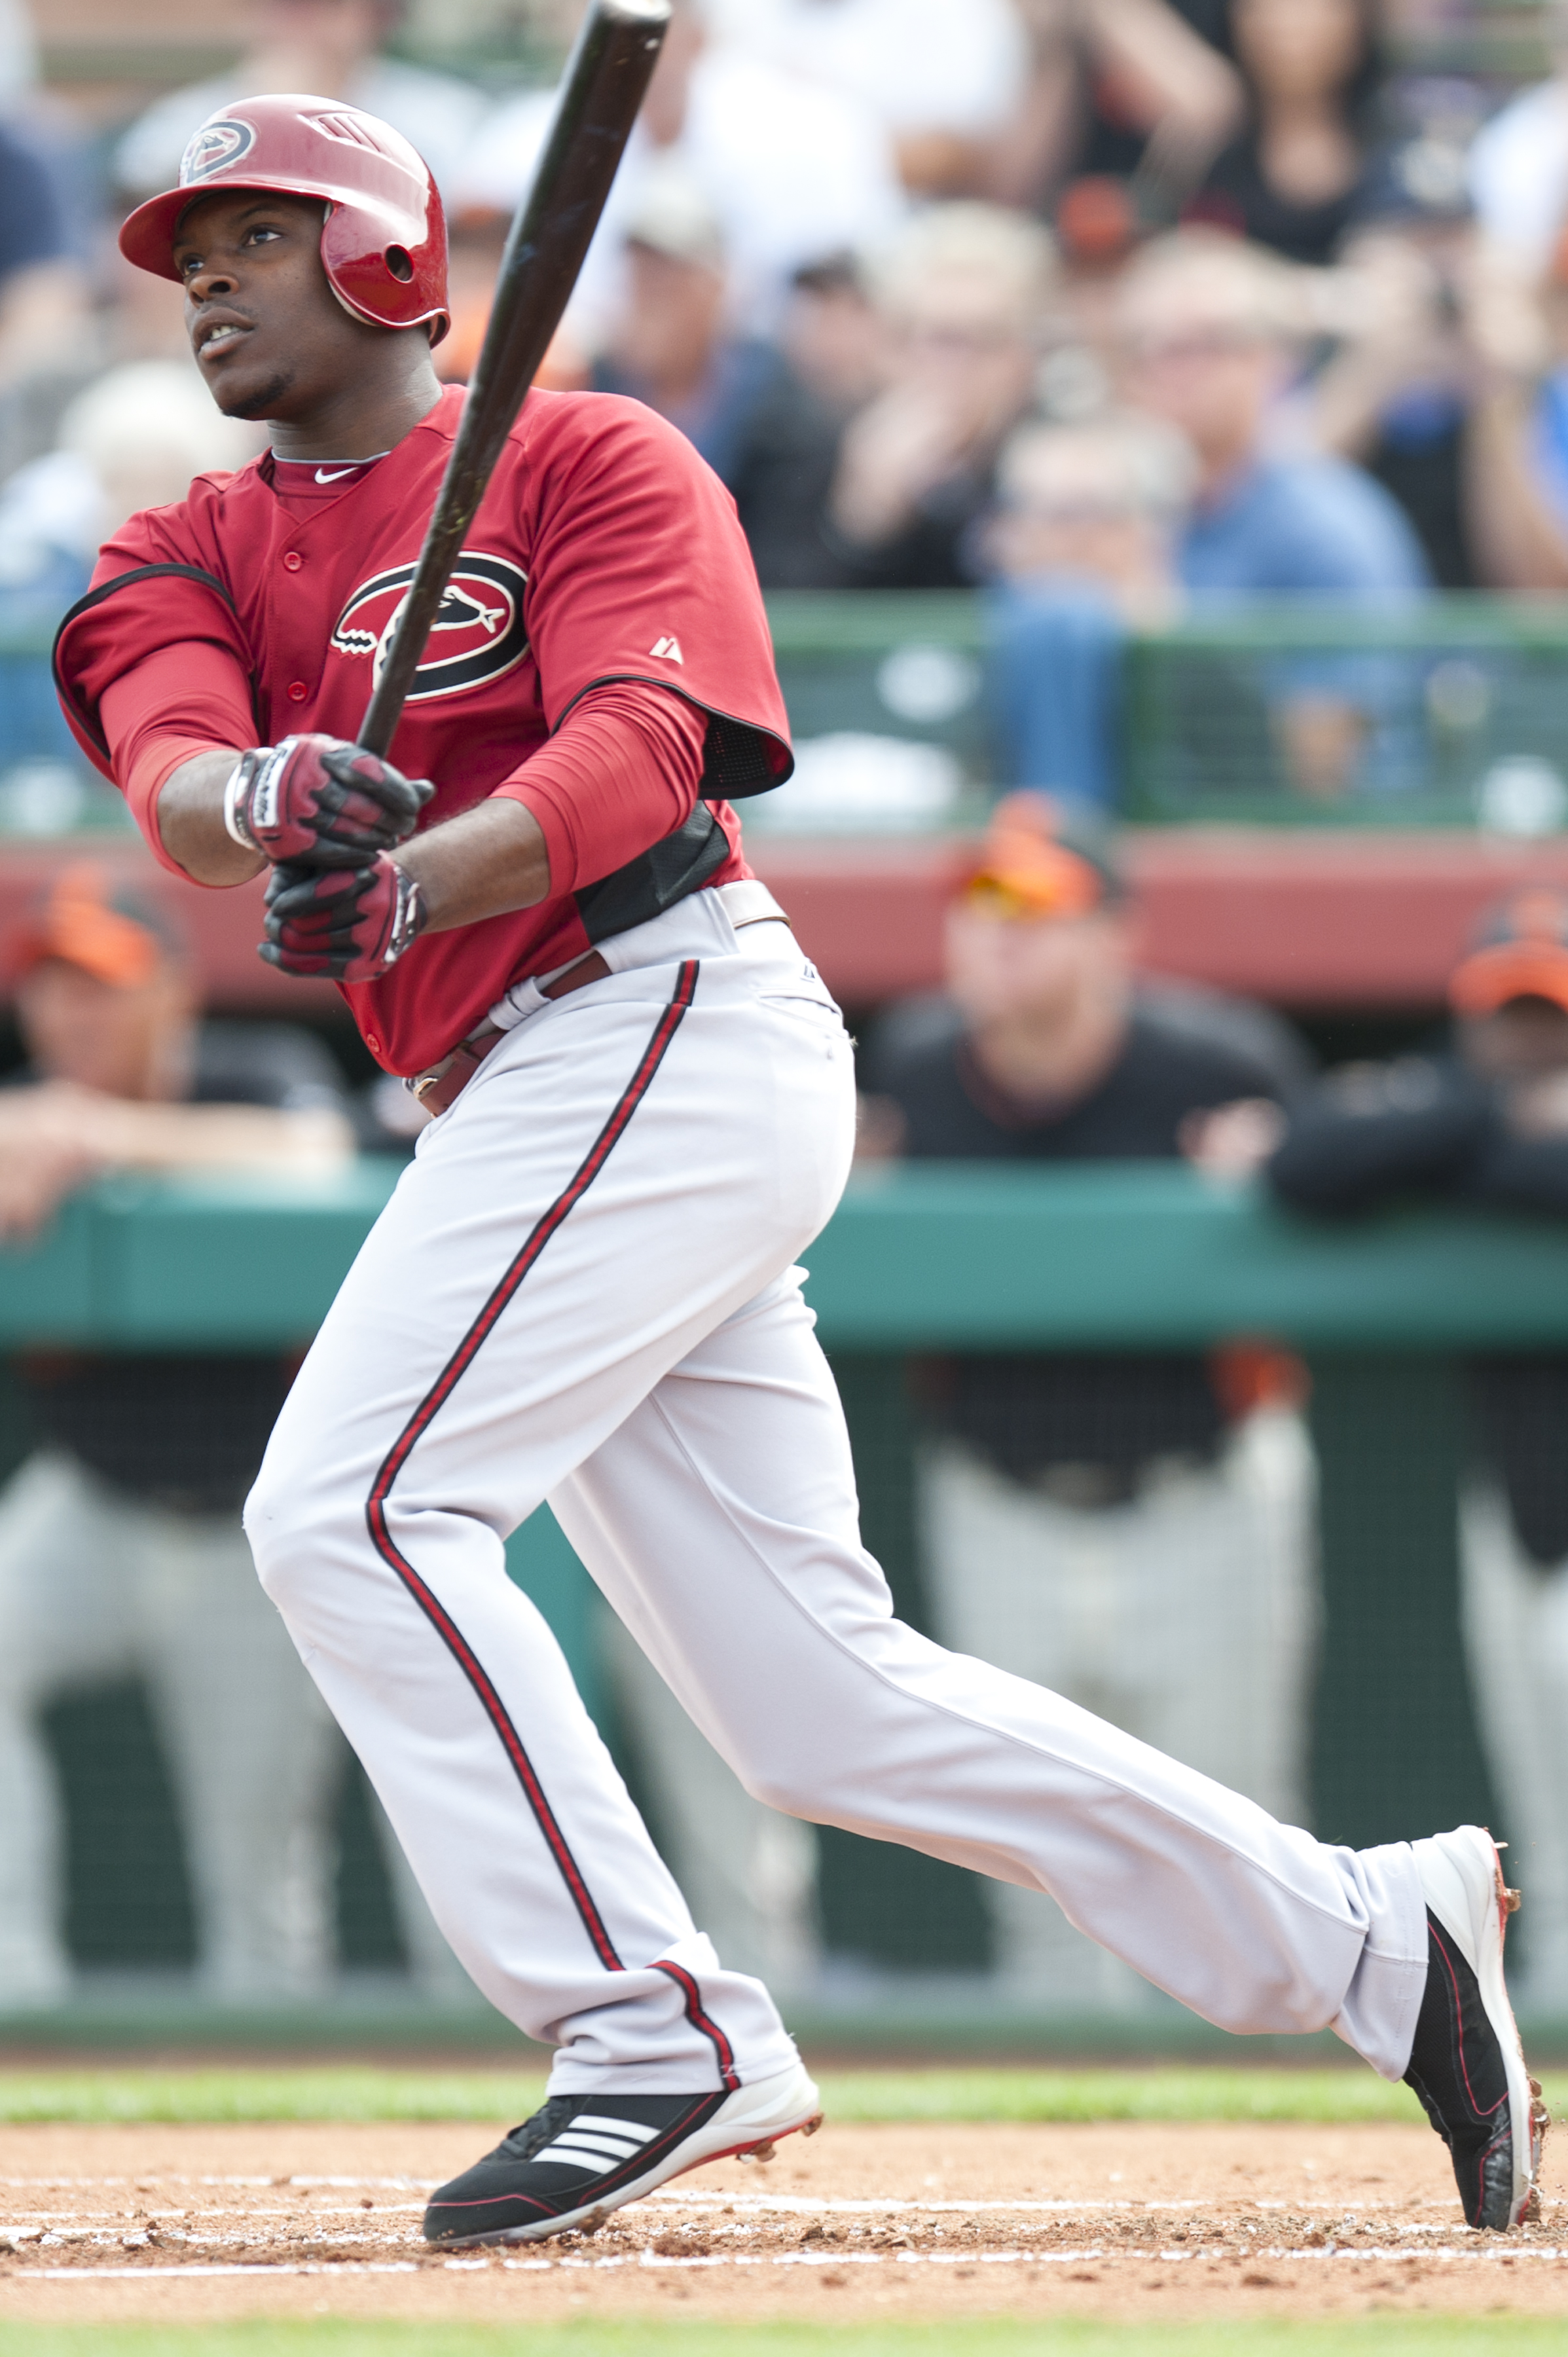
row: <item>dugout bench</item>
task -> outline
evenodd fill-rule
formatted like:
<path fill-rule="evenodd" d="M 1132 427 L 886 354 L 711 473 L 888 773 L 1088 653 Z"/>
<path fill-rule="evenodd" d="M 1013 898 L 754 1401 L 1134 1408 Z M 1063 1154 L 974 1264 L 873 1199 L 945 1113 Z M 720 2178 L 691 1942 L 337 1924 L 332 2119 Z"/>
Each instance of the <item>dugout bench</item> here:
<path fill-rule="evenodd" d="M 1568 1348 L 1568 1229 L 1546 1222 L 1411 1211 L 1332 1227 L 1291 1218 L 1252 1188 L 1217 1187 L 1180 1166 L 1119 1165 L 1033 1171 L 931 1165 L 859 1177 L 808 1259 L 811 1299 L 846 1397 L 869 1546 L 886 1565 L 902 1613 L 924 1617 L 910 1471 L 917 1426 L 903 1377 L 908 1353 L 970 1348 L 1156 1349 L 1262 1337 L 1303 1352 L 1312 1377 L 1310 1416 L 1319 1463 L 1323 1631 L 1313 1732 L 1313 1818 L 1322 1836 L 1362 1846 L 1464 1820 L 1497 1821 L 1474 1724 L 1458 1631 L 1456 1497 L 1467 1446 L 1459 1357 L 1472 1350 Z M 0 1253 L 0 1347 L 277 1349 L 305 1342 L 397 1177 L 398 1165 L 369 1158 L 332 1179 L 289 1181 L 242 1174 L 174 1181 L 116 1178 L 71 1200 L 36 1246 Z M 982 1961 L 984 1919 L 969 1877 L 913 1854 L 829 1831 L 822 1843 L 823 1909 L 832 1943 L 888 1964 L 953 1969 Z M 590 1701 L 598 1699 L 590 1585 L 544 1509 L 511 1542 L 509 1566 L 553 1623 Z"/>

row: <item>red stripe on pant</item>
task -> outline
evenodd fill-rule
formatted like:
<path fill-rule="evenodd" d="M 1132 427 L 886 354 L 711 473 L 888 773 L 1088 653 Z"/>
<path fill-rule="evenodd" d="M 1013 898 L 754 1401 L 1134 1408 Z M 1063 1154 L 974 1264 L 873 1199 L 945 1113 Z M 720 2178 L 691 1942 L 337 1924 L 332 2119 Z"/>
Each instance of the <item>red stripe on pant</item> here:
<path fill-rule="evenodd" d="M 400 1434 L 381 1467 L 367 1502 L 366 1516 L 372 1543 L 424 1613 L 462 1669 L 496 1731 L 601 1964 L 612 1972 L 625 1969 L 510 1716 L 489 1676 L 452 1618 L 397 1546 L 389 1531 L 386 1501 L 413 1448 L 460 1381 L 550 1240 L 598 1175 L 644 1096 L 694 996 L 700 963 L 682 962 L 671 1001 L 663 1009 L 635 1072 L 572 1179 L 541 1218 Z M 704 2019 L 703 2033 L 714 2035 Z"/>
<path fill-rule="evenodd" d="M 679 1985 L 684 1995 L 684 2007 L 688 2019 L 714 2046 L 723 2084 L 728 2093 L 736 2091 L 742 2084 L 735 2067 L 733 2050 L 725 2035 L 702 2007 L 699 1987 L 694 1976 L 683 1967 L 668 1961 L 655 1962 L 653 1968 L 667 1975 Z"/>

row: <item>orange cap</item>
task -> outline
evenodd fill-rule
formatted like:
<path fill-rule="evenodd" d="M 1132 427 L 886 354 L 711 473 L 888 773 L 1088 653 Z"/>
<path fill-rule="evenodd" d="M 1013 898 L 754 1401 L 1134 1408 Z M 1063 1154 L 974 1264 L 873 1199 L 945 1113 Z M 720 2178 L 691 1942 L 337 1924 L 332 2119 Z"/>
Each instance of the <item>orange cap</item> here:
<path fill-rule="evenodd" d="M 1449 984 L 1450 1003 L 1457 1014 L 1466 1017 L 1487 1016 L 1514 998 L 1534 996 L 1568 1010 L 1568 895 L 1552 887 L 1534 886 L 1520 891 L 1484 920 L 1477 944 L 1455 970 Z"/>
<path fill-rule="evenodd" d="M 1081 916 L 1122 897 L 1122 881 L 1105 856 L 1089 844 L 1067 838 L 1058 810 L 1048 795 L 1026 790 L 1003 798 L 994 808 L 977 865 L 963 881 L 960 898 L 979 911 L 1007 920 Z"/>
<path fill-rule="evenodd" d="M 177 954 L 179 945 L 171 926 L 132 888 L 113 886 L 103 868 L 94 862 L 81 862 L 61 870 L 42 904 L 11 939 L 6 964 L 14 980 L 47 958 L 58 958 L 79 966 L 101 981 L 118 987 L 133 987 L 150 980 L 166 956 Z"/>

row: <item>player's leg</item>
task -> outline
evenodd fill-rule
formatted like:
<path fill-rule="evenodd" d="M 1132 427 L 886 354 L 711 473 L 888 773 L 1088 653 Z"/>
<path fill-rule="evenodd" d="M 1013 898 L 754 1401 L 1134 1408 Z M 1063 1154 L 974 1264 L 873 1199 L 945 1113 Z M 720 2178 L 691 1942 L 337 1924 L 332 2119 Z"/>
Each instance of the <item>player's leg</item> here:
<path fill-rule="evenodd" d="M 63 1996 L 70 1980 L 61 1926 L 62 1824 L 56 1775 L 39 1725 L 39 1712 L 52 1694 L 115 1678 L 134 1666 L 130 1601 L 136 1577 L 135 1503 L 118 1513 L 109 1493 L 69 1457 L 51 1453 L 35 1457 L 16 1475 L 0 1501 L 0 2007 L 48 2003 Z"/>
<path fill-rule="evenodd" d="M 683 1709 L 615 1613 L 602 1611 L 601 1647 L 618 1721 L 633 1750 L 634 1779 L 646 1792 L 657 1838 L 697 1922 L 729 1965 L 764 1979 L 774 1992 L 798 1990 L 810 1981 L 819 1961 L 813 1906 L 817 1841 L 809 1824 L 768 1808 L 749 1795 Z"/>
<path fill-rule="evenodd" d="M 885 1580 L 859 1544 L 852 1467 L 837 1399 L 796 1286 L 783 1278 L 697 1347 L 551 1501 L 563 1529 L 683 1703 L 757 1797 L 810 1817 L 908 1845 L 1054 1896 L 1079 1926 L 1200 2015 L 1239 2032 L 1335 2029 L 1387 2077 L 1407 2074 L 1443 2120 L 1472 2222 L 1509 2223 L 1528 2199 L 1535 2143 L 1530 2097 L 1501 1979 L 1500 1889 L 1494 1850 L 1479 1832 L 1358 1852 L 1324 1844 L 1037 1686 L 929 1642 L 893 1620 Z M 1476 2067 L 1484 2053 L 1488 2083 L 1481 2101 Z M 1469 2076 L 1453 2061 L 1463 2040 Z"/>
<path fill-rule="evenodd" d="M 771 1017 L 705 963 L 693 1001 L 687 970 L 667 964 L 618 974 L 529 1020 L 430 1131 L 328 1316 L 283 1414 L 246 1518 L 259 1568 L 314 1676 L 368 1769 L 444 1932 L 485 1994 L 530 2034 L 558 2045 L 553 2095 L 609 2087 L 672 2093 L 752 2083 L 796 2068 L 793 2048 L 758 1983 L 720 1969 L 635 1813 L 541 1616 L 505 1576 L 503 1539 L 701 1336 L 758 1287 L 827 1216 L 847 1162 L 850 1110 L 843 1030 L 814 1006 L 814 1028 Z M 836 1062 L 838 1113 L 823 1133 L 818 1073 Z"/>
<path fill-rule="evenodd" d="M 332 1966 L 329 1817 L 340 1768 L 341 1738 L 279 1620 L 258 1587 L 240 1519 L 147 1510 L 145 1543 L 148 1564 L 140 1589 L 141 1652 L 174 1777 L 188 1848 L 198 1924 L 199 1973 L 211 1990 L 231 1999 L 318 1986 Z"/>

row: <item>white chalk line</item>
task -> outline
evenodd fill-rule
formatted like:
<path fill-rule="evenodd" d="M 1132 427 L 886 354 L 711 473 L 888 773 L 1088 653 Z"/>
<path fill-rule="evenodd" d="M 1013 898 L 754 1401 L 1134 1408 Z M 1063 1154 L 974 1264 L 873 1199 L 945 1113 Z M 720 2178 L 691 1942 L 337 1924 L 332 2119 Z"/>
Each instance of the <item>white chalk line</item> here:
<path fill-rule="evenodd" d="M 1003 2214 L 1062 2216 L 1254 2212 L 1339 2216 L 1391 2213 L 1410 2207 L 1448 2211 L 1457 2207 L 1457 2197 L 1435 2197 L 1416 2202 L 1365 2201 L 1352 2209 L 1344 2201 L 1224 2196 L 1159 2199 L 1012 2197 L 969 2200 L 938 2197 L 825 2197 L 665 2188 L 641 2197 L 644 2201 L 678 2208 L 786 2215 Z M 155 2191 L 159 2183 L 206 2186 L 354 2190 L 360 2187 L 424 2194 L 438 2182 L 384 2179 L 0 2179 L 0 2187 L 18 2190 L 83 2190 L 130 2186 L 136 2191 Z M 299 2215 L 292 2209 L 247 2210 L 244 2215 Z M 22 2218 L 76 2217 L 80 2212 L 18 2212 Z M 325 2207 L 310 2214 L 321 2216 L 355 2214 L 351 2209 Z M 389 2212 L 423 2207 L 417 2202 L 381 2204 Z M 1560 2206 L 1544 2201 L 1542 2210 Z"/>
<path fill-rule="evenodd" d="M 649 2252 L 595 2259 L 501 2259 L 502 2272 L 694 2271 L 750 2266 L 826 2268 L 881 2266 L 974 2267 L 988 2266 L 1127 2266 L 1188 2264 L 1226 2259 L 1278 2264 L 1350 2262 L 1392 2264 L 1427 2258 L 1492 2266 L 1521 2259 L 1568 2261 L 1568 2248 L 1523 2246 L 1506 2252 L 1444 2246 L 1419 2250 L 1333 2248 L 1219 2250 L 1131 2252 L 1096 2247 L 1069 2252 L 811 2253 L 669 2255 Z M 55 2267 L 29 2271 L 24 2280 L 58 2282 L 376 2276 L 432 2272 L 413 2260 L 397 2261 L 195 2263 L 182 2265 Z M 489 2259 L 447 2258 L 442 2272 L 491 2269 Z"/>

